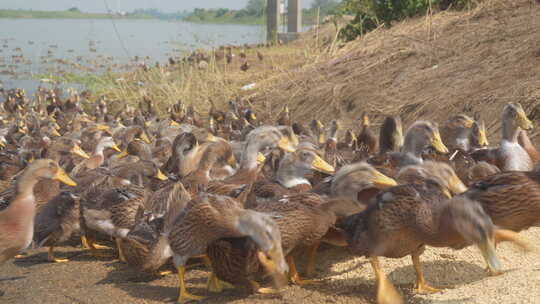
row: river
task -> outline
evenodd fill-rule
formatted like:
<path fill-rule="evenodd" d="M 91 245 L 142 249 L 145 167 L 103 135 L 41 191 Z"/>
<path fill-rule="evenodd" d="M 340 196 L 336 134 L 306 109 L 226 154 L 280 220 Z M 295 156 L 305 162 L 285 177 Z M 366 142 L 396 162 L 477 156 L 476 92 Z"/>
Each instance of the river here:
<path fill-rule="evenodd" d="M 0 86 L 5 88 L 22 87 L 31 92 L 40 84 L 39 76 L 61 72 L 72 72 L 80 74 L 102 72 L 109 68 L 116 70 L 126 69 L 128 63 L 134 64 L 144 62 L 148 64 L 165 61 L 172 56 L 176 57 L 198 48 L 209 48 L 226 44 L 258 43 L 264 41 L 265 31 L 264 26 L 243 25 L 199 24 L 176 21 L 120 19 L 111 20 L 103 19 L 0 19 Z M 137 62 L 133 59 L 137 56 L 139 58 Z"/>

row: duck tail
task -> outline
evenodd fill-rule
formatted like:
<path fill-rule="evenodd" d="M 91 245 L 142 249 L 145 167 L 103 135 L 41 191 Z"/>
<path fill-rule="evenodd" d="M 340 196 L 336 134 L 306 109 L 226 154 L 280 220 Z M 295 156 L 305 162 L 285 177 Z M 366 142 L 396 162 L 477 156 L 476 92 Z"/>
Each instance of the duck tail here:
<path fill-rule="evenodd" d="M 529 252 L 533 250 L 533 247 L 527 242 L 522 238 L 519 235 L 519 234 L 513 231 L 504 229 L 495 229 L 494 233 L 494 237 L 495 243 L 496 244 L 507 241 L 510 242 L 524 250 L 524 251 Z"/>

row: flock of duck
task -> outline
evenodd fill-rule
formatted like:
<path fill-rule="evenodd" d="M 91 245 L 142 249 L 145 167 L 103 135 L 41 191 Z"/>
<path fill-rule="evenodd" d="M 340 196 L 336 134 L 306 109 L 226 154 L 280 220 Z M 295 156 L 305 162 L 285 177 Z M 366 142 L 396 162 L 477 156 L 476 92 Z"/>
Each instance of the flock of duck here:
<path fill-rule="evenodd" d="M 67 97 L 49 91 L 44 98 L 29 99 L 22 90 L 9 90 L 0 106 L 0 262 L 0 265 L 31 246 L 48 246 L 48 262 L 68 262 L 55 256 L 53 248 L 74 237 L 80 240 L 82 247 L 97 257 L 105 257 L 103 242 L 113 241 L 120 260 L 144 272 L 157 273 L 171 260 L 178 272 L 179 303 L 202 298 L 186 290 L 186 266 L 189 259 L 200 258 L 211 272 L 206 286 L 212 293 L 235 286 L 256 293 L 278 293 L 288 282 L 300 285 L 318 283 L 301 277 L 296 267 L 297 259 L 306 259 L 305 277 L 314 276 L 318 248 L 322 243 L 349 248 L 350 256 L 363 256 L 369 259 L 376 275 L 378 303 L 402 303 L 403 299 L 381 269 L 380 258 L 400 258 L 411 255 L 416 275 L 416 293 L 439 292 L 424 279 L 420 258 L 426 246 L 460 249 L 475 244 L 479 249 L 492 276 L 504 272 L 495 251 L 497 242 L 511 241 L 524 248 L 529 247 L 516 233 L 533 226 L 540 221 L 540 172 L 533 167 L 540 159 L 526 132 L 533 127 L 520 104 L 510 103 L 502 109 L 502 138 L 499 146 L 489 147 L 484 123 L 463 114 L 456 115 L 439 125 L 428 121 L 415 121 L 403 132 L 400 117 L 385 117 L 377 138 L 366 114 L 359 121 L 361 131 L 343 130 L 338 121 L 331 121 L 326 128 L 318 119 L 306 125 L 294 121 L 286 107 L 274 124 L 260 121 L 248 102 L 231 101 L 226 112 L 212 107 L 204 117 L 182 102 L 169 107 L 166 115 L 160 115 L 148 97 L 135 106 L 126 105 L 121 112 L 111 113 L 103 100 L 88 102 L 75 95 Z"/>

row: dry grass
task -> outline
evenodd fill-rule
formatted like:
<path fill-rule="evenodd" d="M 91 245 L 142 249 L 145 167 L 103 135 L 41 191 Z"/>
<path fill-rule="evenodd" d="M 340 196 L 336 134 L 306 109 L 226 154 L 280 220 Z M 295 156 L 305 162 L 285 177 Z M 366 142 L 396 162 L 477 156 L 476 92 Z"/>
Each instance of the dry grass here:
<path fill-rule="evenodd" d="M 370 113 L 376 123 L 385 115 L 400 114 L 406 125 L 419 117 L 444 122 L 450 113 L 480 114 L 486 121 L 490 135 L 498 136 L 500 126 L 497 119 L 504 104 L 508 102 L 521 102 L 533 120 L 540 120 L 540 5 L 530 0 L 485 0 L 473 9 L 458 12 L 448 11 L 404 21 L 389 28 L 380 28 L 342 47 L 335 40 L 335 28 L 332 24 L 307 34 L 305 38 L 288 45 L 259 49 L 266 59 L 258 61 L 255 49 L 246 50 L 251 67 L 248 72 L 240 71 L 241 60 L 237 57 L 232 65 L 213 61 L 204 70 L 188 64 L 169 71 L 154 69 L 146 73 L 141 71 L 131 74 L 125 85 L 107 92 L 111 99 L 123 101 L 139 100 L 145 94 L 151 96 L 162 107 L 178 100 L 193 104 L 202 114 L 207 112 L 210 98 L 219 105 L 237 97 L 248 98 L 254 102 L 255 108 L 270 118 L 277 116 L 284 105 L 289 105 L 294 118 L 303 122 L 317 117 L 327 121 L 338 117 L 346 127 L 355 127 L 356 120 L 364 110 Z M 257 83 L 256 90 L 242 91 L 241 87 L 250 83 Z M 144 86 L 136 86 L 137 81 L 144 81 Z"/>

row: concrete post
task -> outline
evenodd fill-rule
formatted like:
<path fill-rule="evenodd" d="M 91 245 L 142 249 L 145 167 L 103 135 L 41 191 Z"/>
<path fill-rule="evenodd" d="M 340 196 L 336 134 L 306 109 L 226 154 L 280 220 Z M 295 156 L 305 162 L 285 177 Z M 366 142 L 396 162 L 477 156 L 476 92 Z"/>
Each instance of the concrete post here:
<path fill-rule="evenodd" d="M 267 41 L 273 43 L 277 43 L 277 37 L 279 21 L 279 6 L 280 0 L 267 0 Z"/>
<path fill-rule="evenodd" d="M 296 33 L 301 32 L 302 24 L 302 10 L 300 0 L 288 0 L 288 32 L 291 33 Z"/>

